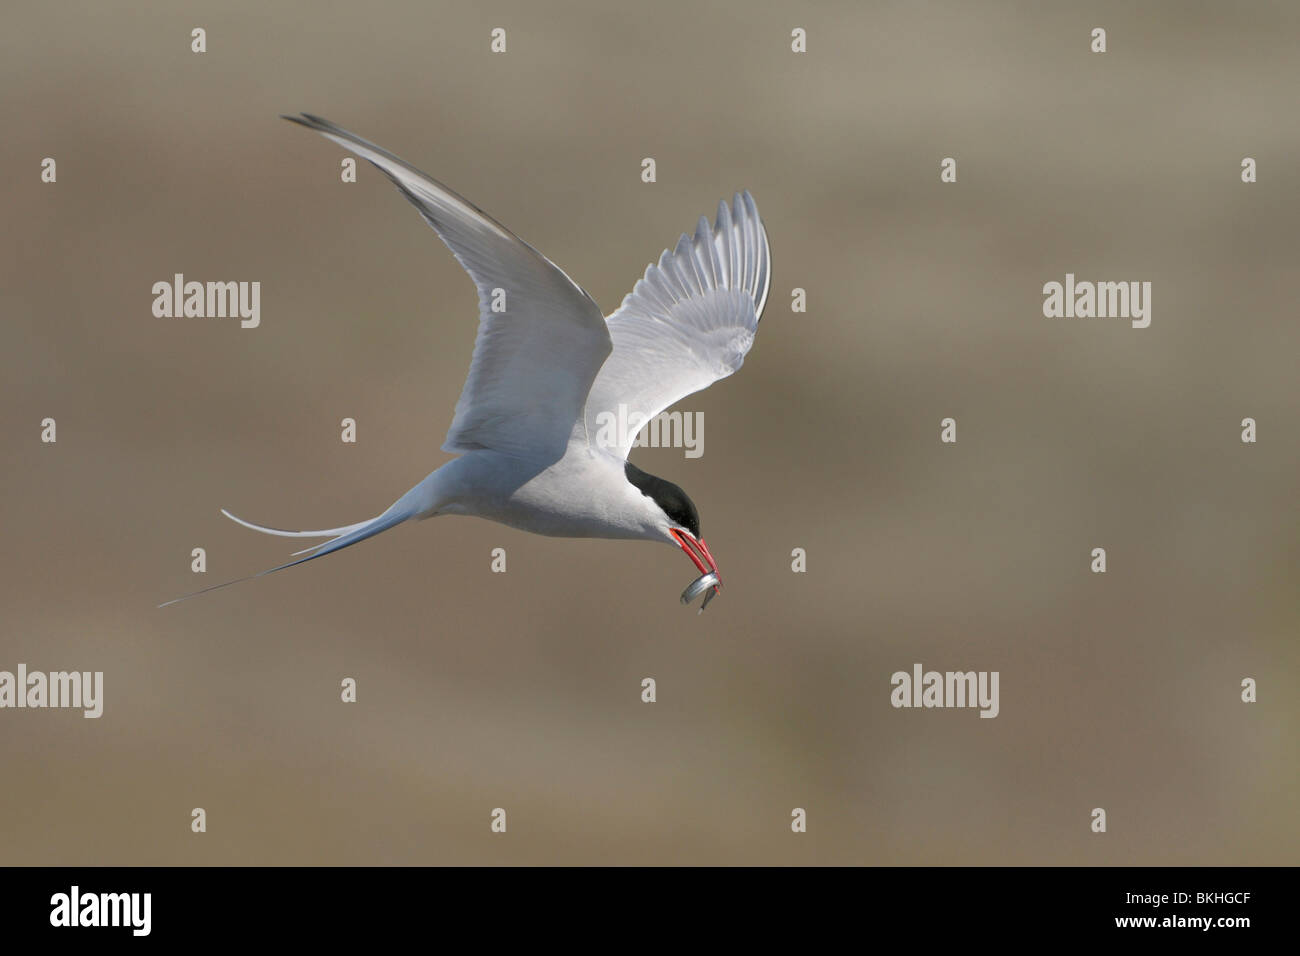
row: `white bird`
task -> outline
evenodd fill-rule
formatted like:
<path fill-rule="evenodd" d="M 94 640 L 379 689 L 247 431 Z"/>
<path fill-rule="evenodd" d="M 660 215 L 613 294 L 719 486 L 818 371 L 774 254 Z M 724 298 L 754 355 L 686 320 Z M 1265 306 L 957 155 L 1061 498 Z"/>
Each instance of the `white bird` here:
<path fill-rule="evenodd" d="M 685 234 L 650 267 L 608 319 L 589 295 L 549 259 L 463 198 L 387 151 L 323 119 L 305 114 L 285 118 L 317 131 L 378 167 L 419 211 L 475 282 L 479 296 L 479 327 L 470 369 L 442 450 L 460 456 L 440 466 L 375 518 L 342 527 L 309 531 L 288 531 L 258 525 L 222 511 L 240 525 L 271 535 L 331 539 L 295 553 L 306 557 L 171 601 L 161 606 L 331 554 L 414 518 L 451 514 L 478 516 L 541 535 L 660 541 L 682 549 L 703 575 L 686 592 L 692 597 L 712 586 L 705 605 L 720 588 L 719 570 L 701 535 L 697 507 L 677 484 L 646 473 L 626 461 L 635 433 L 606 448 L 596 438 L 601 412 L 617 415 L 622 404 L 629 420 L 645 422 L 677 401 L 737 371 L 751 347 L 769 289 L 770 255 L 765 230 L 749 192 L 736 193 L 730 206 L 721 201 L 713 226 L 702 216 L 693 237 Z"/>

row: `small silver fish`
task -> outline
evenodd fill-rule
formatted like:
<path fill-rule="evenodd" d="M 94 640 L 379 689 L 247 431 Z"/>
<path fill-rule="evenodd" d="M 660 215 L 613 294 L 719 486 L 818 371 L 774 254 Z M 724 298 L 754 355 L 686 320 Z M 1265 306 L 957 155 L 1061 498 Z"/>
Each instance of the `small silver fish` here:
<path fill-rule="evenodd" d="M 696 579 L 684 590 L 681 596 L 682 605 L 688 605 L 703 592 L 709 591 L 702 604 L 698 613 L 702 613 L 717 592 L 717 587 L 721 584 L 717 573 L 709 572 Z"/>

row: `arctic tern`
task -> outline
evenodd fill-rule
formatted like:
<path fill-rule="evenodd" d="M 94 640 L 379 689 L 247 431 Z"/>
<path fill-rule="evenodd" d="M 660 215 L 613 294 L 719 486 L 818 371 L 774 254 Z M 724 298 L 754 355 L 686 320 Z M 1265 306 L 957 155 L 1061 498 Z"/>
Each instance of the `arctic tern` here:
<path fill-rule="evenodd" d="M 674 403 L 737 371 L 750 349 L 769 290 L 770 248 L 754 200 L 746 190 L 719 204 L 714 224 L 702 216 L 693 235 L 685 234 L 644 273 L 616 311 L 606 318 L 591 297 L 550 260 L 465 199 L 385 150 L 317 116 L 283 117 L 320 133 L 376 166 L 418 210 L 475 282 L 479 299 L 479 326 L 470 369 L 442 449 L 458 456 L 432 472 L 376 517 L 338 528 L 290 532 L 254 524 L 223 510 L 236 523 L 268 535 L 330 539 L 294 554 L 305 556 L 251 576 L 207 588 L 160 606 L 287 568 L 340 550 L 410 520 L 450 514 L 476 516 L 540 535 L 660 541 L 682 549 L 702 574 L 683 594 L 684 603 L 710 588 L 704 606 L 722 587 L 718 567 L 702 537 L 697 507 L 678 485 L 640 470 L 627 460 L 635 433 L 605 444 L 596 440 L 600 416 L 631 408 L 643 424 Z"/>

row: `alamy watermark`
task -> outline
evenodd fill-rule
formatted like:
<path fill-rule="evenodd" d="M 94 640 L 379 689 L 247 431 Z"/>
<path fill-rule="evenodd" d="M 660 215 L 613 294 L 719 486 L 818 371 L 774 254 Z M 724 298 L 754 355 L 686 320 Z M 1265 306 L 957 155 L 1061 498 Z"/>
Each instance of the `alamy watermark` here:
<path fill-rule="evenodd" d="M 54 927 L 131 927 L 133 936 L 148 936 L 151 931 L 151 892 L 116 893 L 83 893 L 78 885 L 71 885 L 69 893 L 57 893 L 51 896 L 50 925 Z"/>
<path fill-rule="evenodd" d="M 103 672 L 54 672 L 28 671 L 26 664 L 18 663 L 17 672 L 0 671 L 0 708 L 62 708 L 83 709 L 85 718 L 99 718 L 103 712 Z"/>
<path fill-rule="evenodd" d="M 952 672 L 923 671 L 922 663 L 914 663 L 912 672 L 898 671 L 891 676 L 891 684 L 895 687 L 891 694 L 891 705 L 896 708 L 922 707 L 927 708 L 980 708 L 980 718 L 995 718 L 1000 711 L 999 696 L 999 671 L 982 671 Z"/>
<path fill-rule="evenodd" d="M 239 317 L 242 328 L 257 328 L 260 323 L 260 281 L 211 281 L 204 283 L 196 281 L 185 281 L 183 274 L 177 273 L 171 282 L 163 280 L 153 284 L 152 293 L 155 297 L 152 309 L 154 317 L 181 317 L 216 318 Z"/>
<path fill-rule="evenodd" d="M 600 411 L 595 418 L 597 429 L 594 441 L 598 447 L 609 449 L 628 447 L 683 447 L 685 458 L 700 458 L 703 453 L 703 437 L 704 425 L 702 412 L 662 412 L 651 418 L 639 412 L 629 410 L 627 405 L 620 403 L 616 411 Z"/>
<path fill-rule="evenodd" d="M 1151 322 L 1151 281 L 1113 282 L 1076 281 L 1074 273 L 1066 273 L 1064 284 L 1054 281 L 1047 282 L 1042 289 L 1044 296 L 1043 315 L 1050 318 L 1128 318 L 1133 328 L 1147 328 Z"/>

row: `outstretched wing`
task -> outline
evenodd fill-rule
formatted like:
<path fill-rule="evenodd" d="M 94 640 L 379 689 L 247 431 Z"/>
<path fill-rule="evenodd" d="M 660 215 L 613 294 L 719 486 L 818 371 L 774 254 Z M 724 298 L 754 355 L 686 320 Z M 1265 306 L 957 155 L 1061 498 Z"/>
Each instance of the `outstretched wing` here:
<path fill-rule="evenodd" d="M 721 201 L 714 226 L 701 216 L 694 238 L 683 233 L 674 250 L 665 250 L 657 265 L 651 264 L 617 311 L 607 321 L 614 350 L 600 370 L 588 395 L 585 414 L 588 434 L 593 444 L 608 442 L 609 449 L 626 458 L 638 427 L 623 435 L 607 425 L 615 422 L 644 423 L 672 404 L 739 370 L 752 343 L 768 292 L 770 277 L 770 255 L 766 234 L 749 191 L 735 195 L 731 206 Z"/>
<path fill-rule="evenodd" d="M 479 328 L 470 370 L 442 449 L 452 453 L 487 448 L 524 459 L 552 461 L 562 456 L 576 423 L 580 423 L 590 386 L 612 347 L 603 315 L 591 297 L 545 256 L 461 197 L 392 154 L 317 116 L 283 117 L 317 131 L 377 166 L 430 224 L 475 282 L 479 295 Z"/>

